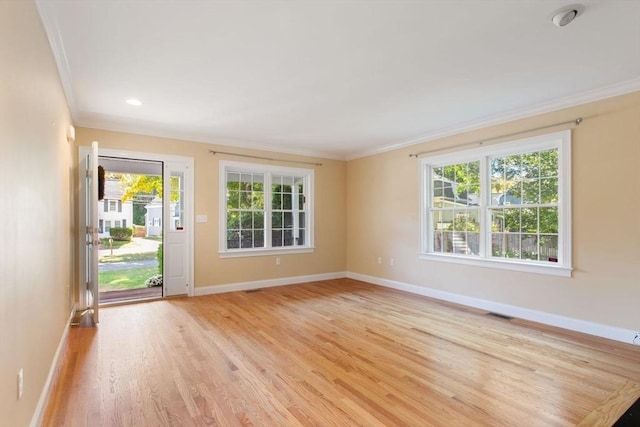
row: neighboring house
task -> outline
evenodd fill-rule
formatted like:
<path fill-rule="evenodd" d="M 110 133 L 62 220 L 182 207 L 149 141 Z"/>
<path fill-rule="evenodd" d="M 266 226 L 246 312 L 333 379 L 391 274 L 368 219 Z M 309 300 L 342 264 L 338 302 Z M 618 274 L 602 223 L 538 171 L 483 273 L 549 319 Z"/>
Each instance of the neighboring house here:
<path fill-rule="evenodd" d="M 145 206 L 146 211 L 145 217 L 146 235 L 150 237 L 157 237 L 162 235 L 163 213 L 163 202 L 161 198 L 155 197 L 150 203 Z M 170 203 L 170 218 L 175 218 L 176 203 Z"/>
<path fill-rule="evenodd" d="M 119 180 L 107 179 L 105 183 L 104 199 L 98 202 L 98 214 L 99 236 L 105 238 L 110 236 L 109 230 L 112 228 L 124 228 L 133 226 L 133 205 L 131 201 L 122 201 L 123 191 L 120 189 Z"/>

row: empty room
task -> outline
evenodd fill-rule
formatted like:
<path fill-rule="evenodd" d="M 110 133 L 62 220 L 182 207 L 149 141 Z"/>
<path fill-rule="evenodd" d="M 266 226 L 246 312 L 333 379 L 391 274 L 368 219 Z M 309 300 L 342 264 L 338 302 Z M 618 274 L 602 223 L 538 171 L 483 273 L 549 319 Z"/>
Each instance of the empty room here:
<path fill-rule="evenodd" d="M 0 0 L 0 426 L 636 426 L 640 425 L 640 1 L 485 0 L 205 1 Z"/>

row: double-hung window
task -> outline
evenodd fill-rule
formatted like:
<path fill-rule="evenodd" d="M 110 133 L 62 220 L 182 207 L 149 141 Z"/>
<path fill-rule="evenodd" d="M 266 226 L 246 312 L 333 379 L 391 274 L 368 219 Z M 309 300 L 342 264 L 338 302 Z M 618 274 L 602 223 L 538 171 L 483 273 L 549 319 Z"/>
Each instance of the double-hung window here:
<path fill-rule="evenodd" d="M 313 248 L 313 193 L 313 170 L 237 162 L 220 161 L 220 256 L 241 256 L 262 255 L 278 253 L 291 253 L 310 252 Z"/>
<path fill-rule="evenodd" d="M 564 276 L 571 276 L 571 187 L 570 130 L 543 136 L 441 155 L 430 156 L 421 159 L 422 209 L 422 243 L 421 258 L 427 259 Z"/>

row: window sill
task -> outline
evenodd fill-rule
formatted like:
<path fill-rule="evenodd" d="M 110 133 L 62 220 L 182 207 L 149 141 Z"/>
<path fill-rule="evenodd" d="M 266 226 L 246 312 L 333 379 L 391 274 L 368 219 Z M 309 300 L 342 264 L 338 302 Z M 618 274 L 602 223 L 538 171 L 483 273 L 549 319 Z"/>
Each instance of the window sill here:
<path fill-rule="evenodd" d="M 451 255 L 429 254 L 423 253 L 418 256 L 423 260 L 461 264 L 488 268 L 492 268 L 540 274 L 564 277 L 571 277 L 573 268 L 553 265 L 544 265 L 523 261 L 500 260 L 477 258 L 472 258 L 467 256 L 455 255 Z"/>
<path fill-rule="evenodd" d="M 229 250 L 219 252 L 219 258 L 236 258 L 247 257 L 266 256 L 310 253 L 314 252 L 315 247 L 293 247 L 288 249 L 282 248 L 257 249 Z"/>

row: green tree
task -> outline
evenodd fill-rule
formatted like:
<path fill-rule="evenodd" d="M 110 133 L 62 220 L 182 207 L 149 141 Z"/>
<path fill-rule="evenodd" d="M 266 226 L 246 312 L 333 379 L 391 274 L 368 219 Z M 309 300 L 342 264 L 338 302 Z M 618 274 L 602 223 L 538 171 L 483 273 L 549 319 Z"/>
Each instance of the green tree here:
<path fill-rule="evenodd" d="M 163 192 L 163 180 L 162 176 L 152 175 L 124 174 L 119 174 L 120 186 L 123 191 L 122 201 L 126 201 L 131 200 L 135 201 L 148 202 L 157 197 L 162 198 Z M 178 201 L 180 197 L 180 178 L 173 176 L 170 178 L 171 194 L 171 201 L 174 202 Z"/>

